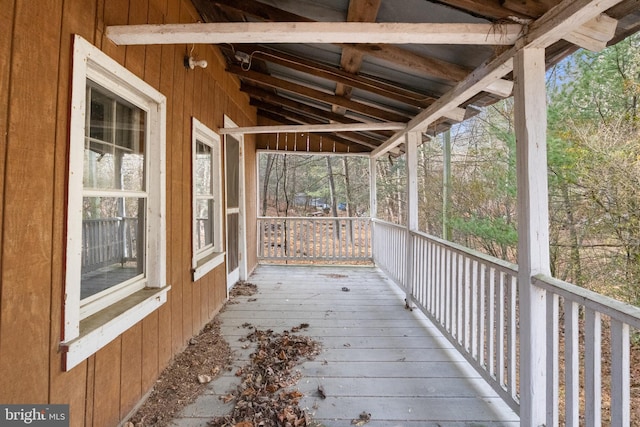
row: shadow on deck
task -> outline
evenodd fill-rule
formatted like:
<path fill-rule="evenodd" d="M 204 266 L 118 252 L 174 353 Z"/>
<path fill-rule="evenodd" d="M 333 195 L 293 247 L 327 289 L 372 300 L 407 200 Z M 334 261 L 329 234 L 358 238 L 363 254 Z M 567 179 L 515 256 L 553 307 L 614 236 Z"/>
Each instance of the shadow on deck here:
<path fill-rule="evenodd" d="M 248 281 L 258 285 L 258 293 L 251 297 L 239 297 L 240 304 L 229 305 L 221 315 L 223 334 L 233 349 L 238 368 L 247 362 L 252 349 L 243 349 L 240 340 L 248 331 L 240 326 L 247 321 L 259 329 L 270 329 L 281 332 L 305 322 L 311 326 L 302 332 L 321 342 L 324 350 L 312 361 L 307 361 L 298 367 L 303 375 L 296 387 L 306 395 L 301 402 L 301 407 L 307 407 L 315 419 L 326 426 L 346 426 L 363 411 L 371 414 L 370 426 L 518 426 L 519 418 L 464 359 L 421 312 L 404 310 L 403 293 L 375 267 L 343 267 L 275 266 L 261 265 Z M 228 413 L 232 404 L 223 405 L 218 398 L 233 389 L 239 380 L 233 375 L 234 369 L 210 384 L 209 389 L 196 403 L 186 408 L 174 424 L 180 426 L 204 426 L 211 418 Z M 328 397 L 321 400 L 315 392 L 320 384 Z"/>

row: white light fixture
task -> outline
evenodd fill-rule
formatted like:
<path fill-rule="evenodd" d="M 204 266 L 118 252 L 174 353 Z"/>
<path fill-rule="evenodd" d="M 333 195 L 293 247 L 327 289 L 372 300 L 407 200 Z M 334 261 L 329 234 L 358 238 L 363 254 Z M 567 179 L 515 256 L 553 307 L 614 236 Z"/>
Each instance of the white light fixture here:
<path fill-rule="evenodd" d="M 190 69 L 195 69 L 195 67 L 197 67 L 206 68 L 208 64 L 206 60 L 197 60 L 191 56 L 185 56 L 184 59 L 184 64 L 185 68 Z"/>

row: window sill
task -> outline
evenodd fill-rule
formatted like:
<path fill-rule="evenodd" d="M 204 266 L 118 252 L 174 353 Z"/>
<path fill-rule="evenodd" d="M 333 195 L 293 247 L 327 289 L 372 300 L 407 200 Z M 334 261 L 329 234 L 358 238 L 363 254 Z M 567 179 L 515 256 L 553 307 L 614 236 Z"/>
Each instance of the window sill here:
<path fill-rule="evenodd" d="M 166 286 L 162 288 L 145 288 L 85 319 L 80 322 L 80 335 L 76 339 L 61 343 L 61 349 L 65 353 L 64 362 L 64 370 L 68 371 L 82 362 L 165 303 L 167 299 L 167 294 L 171 287 Z"/>
<path fill-rule="evenodd" d="M 225 254 L 224 252 L 217 252 L 204 257 L 197 261 L 197 267 L 193 269 L 193 280 L 194 282 L 198 280 L 204 276 L 216 267 L 223 263 Z"/>

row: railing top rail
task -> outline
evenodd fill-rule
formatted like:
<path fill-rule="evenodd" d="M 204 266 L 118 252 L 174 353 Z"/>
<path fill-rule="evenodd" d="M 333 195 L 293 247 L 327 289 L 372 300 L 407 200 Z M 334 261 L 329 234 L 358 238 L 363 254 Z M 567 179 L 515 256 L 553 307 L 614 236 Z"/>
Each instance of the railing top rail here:
<path fill-rule="evenodd" d="M 635 328 L 640 329 L 640 308 L 630 305 L 587 289 L 563 281 L 555 278 L 540 274 L 533 277 L 532 282 L 536 286 L 559 295 L 566 299 L 576 302 L 595 311 L 599 312 L 619 321 L 627 324 Z"/>
<path fill-rule="evenodd" d="M 285 216 L 281 217 L 267 216 L 260 216 L 256 218 L 259 220 L 371 220 L 371 217 L 339 217 L 317 216 Z"/>
<path fill-rule="evenodd" d="M 518 269 L 518 265 L 485 254 L 455 243 L 445 240 L 439 238 L 420 231 L 412 230 L 411 234 L 430 240 L 442 246 L 444 246 L 456 252 L 487 264 L 489 264 L 506 273 L 517 275 Z M 373 223 L 378 223 L 400 229 L 406 229 L 406 226 L 400 225 L 377 219 L 373 219 Z"/>

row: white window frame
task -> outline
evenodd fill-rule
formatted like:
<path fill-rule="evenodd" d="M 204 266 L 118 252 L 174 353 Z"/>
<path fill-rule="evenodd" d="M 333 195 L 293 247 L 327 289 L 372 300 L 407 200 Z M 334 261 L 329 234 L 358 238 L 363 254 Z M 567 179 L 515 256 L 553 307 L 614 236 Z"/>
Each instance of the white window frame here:
<path fill-rule="evenodd" d="M 223 207 L 224 201 L 221 196 L 222 192 L 221 143 L 220 136 L 196 119 L 192 117 L 192 235 L 192 261 L 193 281 L 196 281 L 224 262 L 223 241 L 222 237 L 223 231 Z M 211 170 L 212 176 L 212 193 L 214 201 L 213 245 L 201 250 L 197 250 L 197 220 L 196 216 L 197 194 L 196 182 L 197 178 L 196 162 L 197 146 L 198 142 L 205 144 L 211 148 L 212 158 Z"/>
<path fill-rule="evenodd" d="M 63 339 L 61 347 L 65 354 L 64 362 L 66 371 L 77 365 L 155 310 L 167 301 L 166 264 L 166 97 L 81 37 L 76 34 L 73 45 L 72 92 L 71 99 L 66 262 Z M 115 286 L 113 292 L 92 302 L 92 309 L 81 308 L 81 274 L 83 175 L 86 117 L 86 89 L 88 79 L 145 111 L 147 116 L 146 125 L 147 143 L 145 152 L 147 188 L 144 279 L 128 284 Z"/>

